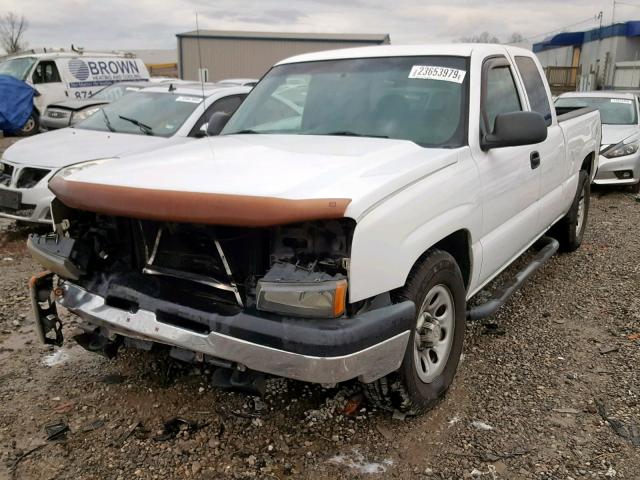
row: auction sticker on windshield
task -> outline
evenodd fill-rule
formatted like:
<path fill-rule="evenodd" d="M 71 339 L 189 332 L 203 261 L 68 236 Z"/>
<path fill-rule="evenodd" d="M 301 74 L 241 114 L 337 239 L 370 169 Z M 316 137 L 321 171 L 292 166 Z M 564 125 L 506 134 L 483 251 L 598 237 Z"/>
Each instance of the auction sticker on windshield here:
<path fill-rule="evenodd" d="M 178 96 L 175 101 L 178 102 L 196 103 L 197 104 L 201 102 L 202 98 L 197 97 L 179 96 Z"/>
<path fill-rule="evenodd" d="M 632 100 L 624 99 L 616 99 L 614 98 L 609 101 L 612 103 L 619 103 L 628 104 L 632 104 Z"/>
<path fill-rule="evenodd" d="M 463 83 L 466 73 L 466 71 L 453 68 L 434 66 L 414 65 L 411 70 L 408 78 L 413 79 L 441 80 L 459 83 Z"/>

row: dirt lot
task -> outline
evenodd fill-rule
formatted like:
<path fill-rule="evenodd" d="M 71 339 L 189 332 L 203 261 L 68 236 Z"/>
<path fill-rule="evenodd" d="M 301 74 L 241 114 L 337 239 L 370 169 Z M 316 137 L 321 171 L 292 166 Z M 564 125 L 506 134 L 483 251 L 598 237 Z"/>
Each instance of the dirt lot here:
<path fill-rule="evenodd" d="M 39 269 L 24 250 L 28 230 L 0 221 L 0 457 L 0 477 L 25 479 L 238 478 L 443 478 L 527 479 L 640 478 L 640 449 L 631 438 L 640 431 L 640 388 L 640 244 L 639 239 L 640 203 L 628 192 L 598 190 L 592 198 L 591 218 L 584 246 L 576 253 L 554 257 L 488 325 L 469 322 L 463 361 L 451 391 L 437 408 L 419 418 L 401 420 L 362 404 L 351 416 L 342 412 L 350 398 L 358 399 L 357 384 L 329 390 L 285 380 L 269 380 L 268 393 L 262 400 L 216 390 L 209 385 L 211 371 L 182 366 L 150 353 L 128 352 L 111 361 L 89 353 L 69 341 L 60 350 L 43 347 L 36 340 L 26 290 L 27 279 Z M 199 423 L 191 431 L 183 429 L 175 436 L 163 434 L 163 422 L 176 417 Z M 44 427 L 62 421 L 71 428 L 64 440 L 47 442 Z M 66 334 L 74 328 L 68 319 Z"/>

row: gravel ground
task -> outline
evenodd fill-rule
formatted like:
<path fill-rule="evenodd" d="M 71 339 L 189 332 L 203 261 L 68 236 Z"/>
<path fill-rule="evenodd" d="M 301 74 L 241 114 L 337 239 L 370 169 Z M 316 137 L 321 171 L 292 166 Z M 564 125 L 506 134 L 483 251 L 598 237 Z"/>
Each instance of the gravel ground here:
<path fill-rule="evenodd" d="M 590 223 L 583 247 L 576 253 L 556 256 L 488 323 L 468 323 L 463 361 L 451 391 L 435 409 L 419 418 L 399 419 L 361 403 L 356 383 L 332 390 L 279 379 L 269 380 L 267 395 L 262 400 L 214 389 L 208 384 L 212 372 L 178 364 L 154 353 L 127 352 L 113 361 L 88 353 L 69 340 L 62 349 L 47 348 L 37 343 L 26 291 L 27 280 L 39 268 L 25 252 L 24 243 L 28 230 L 0 221 L 0 402 L 0 478 L 43 479 L 303 478 L 308 479 L 362 478 L 529 479 L 640 478 L 640 449 L 628 437 L 640 434 L 640 391 L 640 301 L 637 292 L 640 281 L 640 204 L 625 190 L 598 190 L 593 194 Z M 62 440 L 46 441 L 45 426 L 62 422 L 71 429 Z M 165 435 L 164 422 L 176 417 L 190 422 L 173 435 Z M 70 318 L 65 326 L 67 338 L 74 328 Z"/>

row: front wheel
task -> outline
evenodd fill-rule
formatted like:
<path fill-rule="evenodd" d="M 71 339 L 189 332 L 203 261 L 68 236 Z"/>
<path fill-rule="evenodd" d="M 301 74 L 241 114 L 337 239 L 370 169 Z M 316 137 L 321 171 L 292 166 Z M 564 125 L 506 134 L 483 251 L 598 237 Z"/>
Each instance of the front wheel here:
<path fill-rule="evenodd" d="M 21 129 L 16 132 L 16 136 L 25 137 L 34 135 L 39 132 L 40 126 L 39 120 L 39 116 L 36 110 L 34 109 L 24 125 Z"/>
<path fill-rule="evenodd" d="M 396 297 L 398 301 L 411 300 L 416 306 L 416 319 L 400 369 L 376 381 L 364 385 L 364 390 L 370 402 L 381 408 L 388 410 L 396 410 L 410 414 L 417 414 L 434 406 L 444 395 L 451 384 L 457 368 L 462 350 L 464 337 L 466 309 L 466 293 L 461 272 L 454 258 L 444 251 L 432 250 L 418 263 L 410 275 L 405 286 Z"/>
<path fill-rule="evenodd" d="M 551 235 L 559 241 L 561 250 L 565 252 L 571 252 L 577 250 L 580 246 L 582 242 L 587 223 L 590 203 L 590 180 L 588 172 L 582 169 L 579 173 L 578 186 L 573 202 L 569 211 L 557 224 L 552 227 Z"/>

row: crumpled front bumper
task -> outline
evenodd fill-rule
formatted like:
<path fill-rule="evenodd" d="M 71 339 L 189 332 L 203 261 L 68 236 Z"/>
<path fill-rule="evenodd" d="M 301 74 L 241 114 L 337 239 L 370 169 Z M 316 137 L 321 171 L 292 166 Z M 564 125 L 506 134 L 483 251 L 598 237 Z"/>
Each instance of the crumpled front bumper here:
<path fill-rule="evenodd" d="M 342 321 L 335 320 L 267 318 L 244 312 L 229 316 L 208 313 L 211 332 L 200 332 L 162 321 L 157 313 L 145 308 L 129 311 L 108 305 L 104 297 L 90 292 L 71 282 L 63 282 L 58 289 L 58 303 L 91 325 L 100 327 L 111 336 L 117 335 L 174 346 L 234 363 L 237 367 L 313 383 L 333 384 L 356 378 L 364 382 L 370 382 L 398 369 L 403 359 L 414 319 L 415 307 L 411 301 L 385 306 Z M 172 303 L 174 314 L 180 307 Z M 162 308 L 162 301 L 157 302 Z"/>

